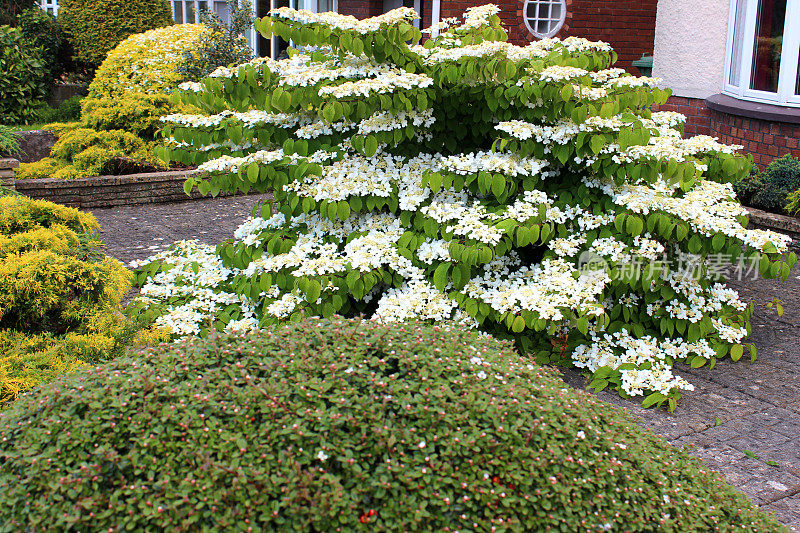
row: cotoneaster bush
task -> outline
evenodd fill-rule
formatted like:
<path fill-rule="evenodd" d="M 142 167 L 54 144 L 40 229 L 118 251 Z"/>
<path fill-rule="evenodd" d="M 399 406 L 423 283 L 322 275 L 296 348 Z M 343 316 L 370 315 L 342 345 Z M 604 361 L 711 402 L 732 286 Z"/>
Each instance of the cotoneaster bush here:
<path fill-rule="evenodd" d="M 0 522 L 11 529 L 310 531 L 541 531 L 550 528 L 561 531 L 778 531 L 782 528 L 699 463 L 588 394 L 571 391 L 549 370 L 525 363 L 507 344 L 476 332 L 413 323 L 391 327 L 368 321 L 349 321 L 336 317 L 269 329 L 258 336 L 244 334 L 186 340 L 72 374 L 17 401 L 0 419 Z"/>
<path fill-rule="evenodd" d="M 261 58 L 235 68 L 221 68 L 179 95 L 208 114 L 166 116 L 170 148 L 162 156 L 201 167 L 185 186 L 204 192 L 274 189 L 275 211 L 266 205 L 235 232 L 235 241 L 211 248 L 185 242 L 141 265 L 142 305 L 176 335 L 198 334 L 212 320 L 220 327 L 249 330 L 305 316 L 364 315 L 387 321 L 451 319 L 516 341 L 520 349 L 540 361 L 571 365 L 587 370 L 596 389 L 611 386 L 624 396 L 644 395 L 644 405 L 676 404 L 682 390 L 693 387 L 671 369 L 676 361 L 709 366 L 728 354 L 737 361 L 749 347 L 745 345 L 752 309 L 718 279 L 713 267 L 721 261 L 752 261 L 765 277 L 787 277 L 797 257 L 787 253 L 788 237 L 773 232 L 746 229 L 746 210 L 736 201 L 730 182 L 750 171 L 749 161 L 705 135 L 682 139 L 683 115 L 649 110 L 669 97 L 651 78 L 635 78 L 611 67 L 616 57 L 608 44 L 577 39 L 545 39 L 520 47 L 508 44 L 494 5 L 469 8 L 462 23 L 447 19 L 425 46 L 416 45 L 422 34 L 410 24 L 416 13 L 407 7 L 364 21 L 329 13 L 318 14 L 279 8 L 257 23 L 259 31 L 306 47 L 282 62 Z"/>
<path fill-rule="evenodd" d="M 168 0 L 60 0 L 59 5 L 59 23 L 73 47 L 76 59 L 94 69 L 103 62 L 110 51 L 131 35 L 173 24 L 171 9 Z"/>
<path fill-rule="evenodd" d="M 96 251 L 97 241 L 90 235 L 100 229 L 94 217 L 71 208 L 18 195 L 0 197 L 0 407 L 24 391 L 49 380 L 58 374 L 121 354 L 125 347 L 138 339 L 159 339 L 159 331 L 140 332 L 140 326 L 122 316 L 119 306 L 122 297 L 130 287 L 130 273 L 117 261 L 104 256 Z"/>

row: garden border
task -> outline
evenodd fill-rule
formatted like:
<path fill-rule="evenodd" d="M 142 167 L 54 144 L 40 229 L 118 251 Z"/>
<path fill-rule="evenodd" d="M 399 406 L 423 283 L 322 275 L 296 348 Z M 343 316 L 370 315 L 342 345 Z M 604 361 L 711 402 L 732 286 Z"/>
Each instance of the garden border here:
<path fill-rule="evenodd" d="M 195 171 L 189 170 L 144 173 L 115 176 L 103 176 L 64 180 L 51 178 L 16 180 L 15 187 L 18 192 L 35 199 L 42 199 L 64 205 L 83 209 L 115 207 L 120 206 L 175 202 L 189 200 L 183 188 L 185 180 Z M 191 199 L 206 198 L 195 189 L 191 195 Z M 219 196 L 229 196 L 229 193 L 220 192 Z"/>
<path fill-rule="evenodd" d="M 789 247 L 800 248 L 800 219 L 784 215 L 769 212 L 746 206 L 745 208 L 748 212 L 749 224 L 758 228 L 774 230 L 789 235 L 793 240 Z"/>

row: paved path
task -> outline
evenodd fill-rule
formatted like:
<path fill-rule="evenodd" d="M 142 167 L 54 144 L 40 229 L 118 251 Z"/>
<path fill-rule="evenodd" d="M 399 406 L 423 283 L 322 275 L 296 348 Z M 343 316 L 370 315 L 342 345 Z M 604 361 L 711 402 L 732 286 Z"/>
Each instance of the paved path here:
<path fill-rule="evenodd" d="M 787 282 L 764 280 L 734 281 L 730 284 L 739 290 L 743 300 L 755 300 L 762 304 L 776 296 L 784 301 L 786 313 L 780 319 L 762 306 L 754 316 L 752 340 L 760 350 L 756 363 L 722 361 L 713 370 L 680 368 L 679 372 L 695 384 L 695 391 L 685 393 L 676 412 L 671 414 L 663 410 L 641 409 L 637 401 L 620 399 L 615 393 L 605 391 L 599 395 L 602 399 L 631 411 L 642 423 L 678 446 L 686 446 L 689 452 L 704 460 L 712 468 L 722 473 L 730 484 L 738 487 L 764 508 L 772 511 L 795 532 L 800 532 L 800 283 L 798 266 Z M 178 240 L 195 238 L 213 244 L 232 236 L 234 230 L 249 214 L 258 201 L 266 199 L 266 195 L 250 196 L 168 204 L 93 210 L 102 226 L 108 254 L 126 262 L 144 258 Z M 565 381 L 577 387 L 585 386 L 585 378 L 573 371 L 565 371 Z"/>

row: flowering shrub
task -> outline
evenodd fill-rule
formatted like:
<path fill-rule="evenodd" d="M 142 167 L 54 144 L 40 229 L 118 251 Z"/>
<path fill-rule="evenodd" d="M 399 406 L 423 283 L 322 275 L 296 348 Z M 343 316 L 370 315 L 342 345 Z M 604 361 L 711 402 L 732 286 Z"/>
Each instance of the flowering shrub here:
<path fill-rule="evenodd" d="M 100 229 L 94 217 L 78 210 L 39 200 L 32 200 L 24 196 L 0 196 L 0 405 L 4 405 L 22 392 L 65 372 L 117 355 L 138 335 L 143 339 L 158 338 L 158 331 L 141 332 L 139 326 L 123 317 L 119 310 L 120 299 L 130 286 L 130 273 L 119 262 L 96 253 L 97 242 L 88 235 Z"/>
<path fill-rule="evenodd" d="M 148 94 L 169 93 L 177 87 L 183 76 L 176 71 L 183 60 L 184 54 L 196 46 L 200 38 L 208 30 L 201 24 L 179 24 L 134 34 L 121 42 L 110 52 L 97 71 L 94 79 L 89 87 L 89 98 L 118 97 L 131 93 L 144 93 Z"/>
<path fill-rule="evenodd" d="M 574 38 L 541 40 L 522 47 L 508 44 L 494 5 L 468 9 L 463 23 L 447 19 L 421 47 L 412 9 L 403 8 L 363 21 L 335 14 L 277 9 L 257 24 L 259 31 L 306 47 L 282 62 L 261 58 L 234 68 L 220 68 L 201 82 L 183 85 L 182 101 L 206 110 L 207 116 L 177 115 L 165 117 L 170 146 L 163 157 L 201 166 L 185 187 L 215 194 L 221 190 L 274 190 L 275 212 L 266 204 L 235 233 L 236 240 L 213 249 L 186 242 L 142 265 L 142 305 L 176 335 L 201 334 L 208 325 L 247 330 L 304 317 L 365 314 L 379 321 L 452 320 L 516 340 L 519 348 L 539 361 L 574 365 L 589 372 L 597 390 L 610 386 L 625 396 L 644 395 L 644 405 L 676 405 L 681 390 L 693 387 L 671 370 L 674 362 L 711 366 L 729 353 L 735 361 L 743 356 L 752 310 L 719 280 L 716 259 L 752 261 L 765 277 L 787 277 L 796 257 L 786 254 L 788 238 L 774 232 L 746 229 L 746 212 L 735 199 L 730 182 L 749 171 L 750 162 L 710 137 L 681 138 L 683 115 L 649 110 L 669 96 L 649 78 L 636 78 L 610 67 L 616 56 L 607 44 Z"/>
<path fill-rule="evenodd" d="M 641 531 L 780 530 L 780 526 L 697 461 L 587 394 L 566 389 L 554 371 L 524 363 L 508 344 L 475 332 L 410 324 L 395 327 L 338 318 L 272 328 L 257 336 L 243 334 L 187 340 L 147 351 L 63 378 L 18 402 L 0 418 L 0 523 L 19 530 L 247 530 L 249 525 L 264 531 L 490 531 L 493 527 L 507 531 Z"/>

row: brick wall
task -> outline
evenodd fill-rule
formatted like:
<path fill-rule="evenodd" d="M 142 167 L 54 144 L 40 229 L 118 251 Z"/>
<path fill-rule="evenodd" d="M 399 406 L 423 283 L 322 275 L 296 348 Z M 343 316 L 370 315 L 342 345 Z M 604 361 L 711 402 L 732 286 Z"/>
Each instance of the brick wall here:
<path fill-rule="evenodd" d="M 755 163 L 762 169 L 774 159 L 789 154 L 800 159 L 800 124 L 785 123 L 744 117 L 709 109 L 703 99 L 679 97 L 672 96 L 659 110 L 680 112 L 687 115 L 686 136 L 702 134 L 718 137 L 720 142 L 727 144 L 735 144 L 744 146 L 742 152 L 752 154 Z"/>
<path fill-rule="evenodd" d="M 606 41 L 613 46 L 619 57 L 617 65 L 639 75 L 638 69 L 632 67 L 631 62 L 641 58 L 642 54 L 653 54 L 657 0 L 567 0 L 567 14 L 564 26 L 557 36 L 561 37 L 574 36 L 594 40 Z M 500 16 L 509 34 L 509 40 L 521 46 L 535 39 L 523 22 L 523 12 L 524 0 L 496 0 L 493 2 L 502 8 Z M 484 4 L 486 0 L 442 0 L 441 17 L 461 17 L 466 8 Z"/>
<path fill-rule="evenodd" d="M 631 66 L 631 62 L 640 59 L 643 54 L 652 55 L 654 47 L 657 0 L 570 0 L 567 10 L 570 15 L 558 36 L 560 37 L 571 36 L 581 37 L 592 40 L 600 40 L 610 43 L 618 55 L 618 62 L 616 66 L 627 69 L 638 76 L 639 71 Z"/>

